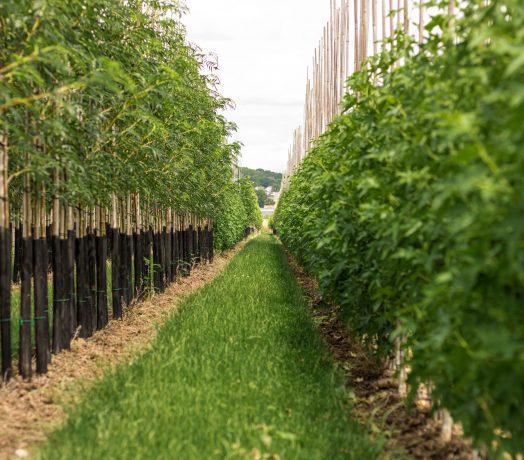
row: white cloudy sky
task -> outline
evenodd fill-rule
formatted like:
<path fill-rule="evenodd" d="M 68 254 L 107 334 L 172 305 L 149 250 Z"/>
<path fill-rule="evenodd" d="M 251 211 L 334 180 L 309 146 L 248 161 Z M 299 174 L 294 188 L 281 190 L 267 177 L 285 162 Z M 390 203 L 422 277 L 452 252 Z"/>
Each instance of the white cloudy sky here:
<path fill-rule="evenodd" d="M 322 34 L 322 29 L 329 17 L 329 0 L 185 0 L 191 12 L 182 19 L 187 27 L 189 40 L 197 44 L 206 52 L 215 52 L 219 58 L 219 68 L 218 75 L 221 81 L 221 94 L 236 101 L 236 109 L 227 113 L 228 118 L 239 125 L 235 138 L 244 144 L 241 165 L 250 167 L 284 171 L 287 160 L 287 153 L 292 137 L 292 132 L 302 121 L 307 67 L 311 63 L 314 50 Z"/>

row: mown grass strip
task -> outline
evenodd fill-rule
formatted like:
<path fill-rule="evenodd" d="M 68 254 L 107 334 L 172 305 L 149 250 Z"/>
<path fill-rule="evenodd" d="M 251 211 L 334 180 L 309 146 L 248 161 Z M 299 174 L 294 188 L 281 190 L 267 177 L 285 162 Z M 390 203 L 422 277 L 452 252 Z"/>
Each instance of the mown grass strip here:
<path fill-rule="evenodd" d="M 303 295 L 293 276 L 280 246 L 272 236 L 262 236 L 248 243 L 216 280 L 189 298 L 162 327 L 152 349 L 130 365 L 122 367 L 95 386 L 72 412 L 66 425 L 51 435 L 48 442 L 39 453 L 40 458 L 58 459 L 87 458 L 136 459 L 278 458 L 285 459 L 372 459 L 378 457 L 382 446 L 369 440 L 364 429 L 350 419 L 350 402 L 341 377 L 309 314 Z"/>

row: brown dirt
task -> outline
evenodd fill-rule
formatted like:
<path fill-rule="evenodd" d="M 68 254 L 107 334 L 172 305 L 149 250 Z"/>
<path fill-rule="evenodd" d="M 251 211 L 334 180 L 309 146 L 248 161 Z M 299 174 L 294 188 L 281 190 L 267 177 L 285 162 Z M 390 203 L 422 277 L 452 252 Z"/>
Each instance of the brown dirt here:
<path fill-rule="evenodd" d="M 347 379 L 346 383 L 349 390 L 355 392 L 356 400 L 353 415 L 365 425 L 370 427 L 372 433 L 385 437 L 387 441 L 384 455 L 407 455 L 417 459 L 431 460 L 456 459 L 471 459 L 473 454 L 470 442 L 462 437 L 459 428 L 455 427 L 451 442 L 444 442 L 440 439 L 441 423 L 433 419 L 428 404 L 423 401 L 408 407 L 407 401 L 399 396 L 397 383 L 394 372 L 387 369 L 362 346 L 351 338 L 347 328 L 338 317 L 337 308 L 326 304 L 317 294 L 317 285 L 315 280 L 303 270 L 291 255 L 287 253 L 290 265 L 307 296 L 312 314 L 337 363 L 344 372 Z"/>
<path fill-rule="evenodd" d="M 0 460 L 12 458 L 27 458 L 30 454 L 29 448 L 44 440 L 47 433 L 57 427 L 65 420 L 64 405 L 75 401 L 95 379 L 102 377 L 116 365 L 130 362 L 143 353 L 155 338 L 158 324 L 165 320 L 186 297 L 214 279 L 225 267 L 231 259 L 245 245 L 244 241 L 231 250 L 216 255 L 213 263 L 195 267 L 190 277 L 180 278 L 163 292 L 149 300 L 134 305 L 126 310 L 122 320 L 111 320 L 107 327 L 86 340 L 78 339 L 73 341 L 71 349 L 55 355 L 46 375 L 34 377 L 31 381 L 25 381 L 16 375 L 11 381 L 0 388 Z"/>

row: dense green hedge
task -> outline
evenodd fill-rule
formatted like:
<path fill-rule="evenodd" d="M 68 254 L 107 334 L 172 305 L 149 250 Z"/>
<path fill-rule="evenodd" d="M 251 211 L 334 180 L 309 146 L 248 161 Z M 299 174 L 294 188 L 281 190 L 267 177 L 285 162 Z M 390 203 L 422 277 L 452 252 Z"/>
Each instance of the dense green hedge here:
<path fill-rule="evenodd" d="M 253 184 L 249 178 L 241 178 L 239 182 L 240 191 L 244 207 L 246 211 L 246 221 L 245 226 L 254 228 L 260 230 L 262 227 L 263 218 L 258 202 L 256 193 Z"/>
<path fill-rule="evenodd" d="M 322 292 L 342 307 L 352 331 L 362 338 L 379 338 L 380 349 L 387 352 L 396 333 L 404 333 L 413 352 L 410 362 L 413 389 L 418 381 L 435 383 L 434 397 L 480 442 L 487 444 L 496 437 L 498 446 L 508 451 L 524 451 L 524 189 L 524 4 L 519 0 L 492 1 L 486 8 L 484 0 L 471 0 L 464 10 L 464 19 L 456 19 L 455 38 L 445 16 L 436 16 L 427 27 L 430 37 L 420 54 L 408 39 L 399 38 L 396 51 L 371 59 L 370 69 L 356 74 L 349 81 L 351 90 L 344 100 L 345 113 L 336 119 L 293 178 L 289 189 L 282 196 L 276 214 L 276 225 L 283 241 L 318 278 Z M 391 71 L 390 66 L 398 55 L 405 57 L 405 64 Z M 398 319 L 402 329 L 394 331 Z"/>
<path fill-rule="evenodd" d="M 215 229 L 214 244 L 216 249 L 221 250 L 229 248 L 239 241 L 245 236 L 247 227 L 260 229 L 262 225 L 262 215 L 257 200 L 254 188 L 248 178 L 243 178 L 236 182 L 230 182 L 222 195 L 223 198 L 215 212 Z"/>

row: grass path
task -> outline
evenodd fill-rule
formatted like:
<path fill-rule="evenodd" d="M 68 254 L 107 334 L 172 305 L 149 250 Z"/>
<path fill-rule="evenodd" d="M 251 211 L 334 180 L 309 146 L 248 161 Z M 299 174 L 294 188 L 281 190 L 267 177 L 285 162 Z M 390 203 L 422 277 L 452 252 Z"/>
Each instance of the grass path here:
<path fill-rule="evenodd" d="M 367 459 L 376 459 L 381 448 L 368 439 L 363 429 L 349 418 L 350 406 L 341 376 L 336 372 L 330 355 L 321 339 L 309 314 L 302 293 L 293 276 L 280 246 L 272 236 L 264 235 L 248 243 L 217 279 L 190 297 L 162 327 L 152 348 L 132 365 L 124 366 L 96 384 L 85 396 L 82 403 L 72 410 L 67 425 L 52 434 L 37 456 L 50 459 L 211 459 Z"/>

